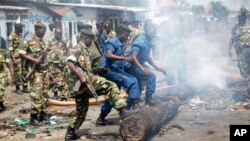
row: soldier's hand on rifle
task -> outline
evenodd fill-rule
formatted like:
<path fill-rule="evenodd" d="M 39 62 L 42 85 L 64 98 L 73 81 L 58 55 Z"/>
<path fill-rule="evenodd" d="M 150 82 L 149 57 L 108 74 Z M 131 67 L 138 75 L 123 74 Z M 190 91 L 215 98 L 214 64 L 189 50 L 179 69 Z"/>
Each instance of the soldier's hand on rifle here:
<path fill-rule="evenodd" d="M 38 59 L 34 59 L 34 63 L 36 64 L 40 64 L 41 62 L 42 61 Z"/>
<path fill-rule="evenodd" d="M 87 83 L 87 81 L 85 77 L 83 76 L 81 77 L 80 78 L 80 82 L 83 83 Z"/>
<path fill-rule="evenodd" d="M 16 67 L 18 64 L 18 62 L 14 59 L 13 58 L 13 63 Z"/>

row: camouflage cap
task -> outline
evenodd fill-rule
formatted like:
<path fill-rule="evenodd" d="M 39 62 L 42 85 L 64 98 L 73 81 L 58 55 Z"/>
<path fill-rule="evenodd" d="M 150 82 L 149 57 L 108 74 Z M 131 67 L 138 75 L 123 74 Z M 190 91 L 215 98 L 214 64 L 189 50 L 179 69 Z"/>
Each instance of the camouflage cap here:
<path fill-rule="evenodd" d="M 89 37 L 93 39 L 94 39 L 94 33 L 90 30 L 86 29 L 82 29 L 81 31 L 81 35 Z"/>
<path fill-rule="evenodd" d="M 34 26 L 37 27 L 46 27 L 46 25 L 40 21 L 37 21 Z"/>
<path fill-rule="evenodd" d="M 85 23 L 81 22 L 77 22 L 77 28 L 79 32 L 83 29 L 92 29 L 92 25 Z"/>

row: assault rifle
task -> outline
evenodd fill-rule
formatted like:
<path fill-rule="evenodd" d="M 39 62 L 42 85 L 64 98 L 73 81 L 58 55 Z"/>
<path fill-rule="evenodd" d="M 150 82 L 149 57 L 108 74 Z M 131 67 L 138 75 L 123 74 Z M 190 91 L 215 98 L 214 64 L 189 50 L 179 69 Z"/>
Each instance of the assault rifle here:
<path fill-rule="evenodd" d="M 82 74 L 83 74 L 86 80 L 86 86 L 90 92 L 91 94 L 95 99 L 97 104 L 100 106 L 100 103 L 98 101 L 98 96 L 94 88 L 91 83 L 87 74 L 83 72 L 86 72 L 86 68 L 85 70 L 79 63 L 76 63 L 77 70 L 78 69 L 81 73 Z M 79 91 L 81 84 L 80 80 L 78 80 L 75 85 L 74 87 L 74 91 Z"/>
<path fill-rule="evenodd" d="M 30 72 L 29 70 L 29 72 L 25 78 L 27 79 L 25 80 L 29 80 L 36 70 L 38 70 L 40 66 L 40 62 L 39 64 L 35 64 L 32 69 Z M 42 63 L 45 61 L 47 53 L 49 49 L 47 46 L 42 52 L 41 54 L 38 58 L 41 62 Z"/>

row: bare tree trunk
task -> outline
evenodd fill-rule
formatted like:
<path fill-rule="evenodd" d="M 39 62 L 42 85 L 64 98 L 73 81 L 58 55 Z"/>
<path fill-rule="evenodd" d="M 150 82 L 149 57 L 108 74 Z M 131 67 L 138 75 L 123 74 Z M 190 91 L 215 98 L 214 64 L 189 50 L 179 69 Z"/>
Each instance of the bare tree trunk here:
<path fill-rule="evenodd" d="M 172 96 L 165 98 L 168 99 L 167 102 L 162 103 L 155 106 L 147 106 L 141 109 L 136 113 L 129 116 L 124 119 L 120 127 L 120 136 L 121 134 L 123 140 L 130 141 L 140 141 L 144 140 L 147 136 L 156 131 L 160 129 L 163 124 L 170 120 L 177 114 L 179 105 L 180 105 L 180 99 L 177 97 L 170 97 Z"/>

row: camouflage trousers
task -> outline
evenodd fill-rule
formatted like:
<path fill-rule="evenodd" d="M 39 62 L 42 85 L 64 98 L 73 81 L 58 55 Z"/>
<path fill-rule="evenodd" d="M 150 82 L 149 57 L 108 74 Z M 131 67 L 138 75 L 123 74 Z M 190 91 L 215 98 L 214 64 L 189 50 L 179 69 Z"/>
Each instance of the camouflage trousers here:
<path fill-rule="evenodd" d="M 0 102 L 3 102 L 4 100 L 4 96 L 5 90 L 7 86 L 7 73 L 3 70 L 2 72 L 0 69 Z"/>
<path fill-rule="evenodd" d="M 60 92 L 60 93 L 59 97 L 62 98 L 67 98 L 69 93 L 68 86 L 65 79 L 65 75 L 64 74 L 60 72 L 61 73 L 51 73 L 51 77 L 53 77 L 53 81 L 55 81 L 51 83 L 51 86 L 50 86 L 53 92 Z"/>
<path fill-rule="evenodd" d="M 120 91 L 116 84 L 113 82 L 109 81 L 102 77 L 98 76 L 93 76 L 90 80 L 98 95 L 102 95 L 105 94 L 105 99 L 109 100 L 110 104 L 113 105 L 116 110 L 126 107 L 126 104 L 125 99 L 119 97 L 120 93 Z M 82 124 L 85 120 L 87 114 L 89 102 L 89 98 L 92 97 L 91 95 L 84 85 L 81 85 L 79 91 L 80 92 L 77 92 L 75 97 L 76 107 L 76 116 L 69 122 L 69 126 L 70 128 L 79 129 Z"/>
<path fill-rule="evenodd" d="M 28 81 L 24 78 L 27 76 L 28 72 L 28 70 L 26 70 L 24 66 L 25 64 L 25 62 L 20 59 L 17 59 L 17 61 L 18 65 L 13 65 L 14 75 L 14 84 L 17 86 L 23 85 L 24 86 L 28 86 Z"/>
<path fill-rule="evenodd" d="M 38 73 L 36 72 L 33 77 L 31 83 L 31 113 L 33 114 L 37 114 L 46 109 L 47 105 L 47 99 L 49 98 L 48 91 L 49 86 L 48 77 L 46 72 Z"/>

